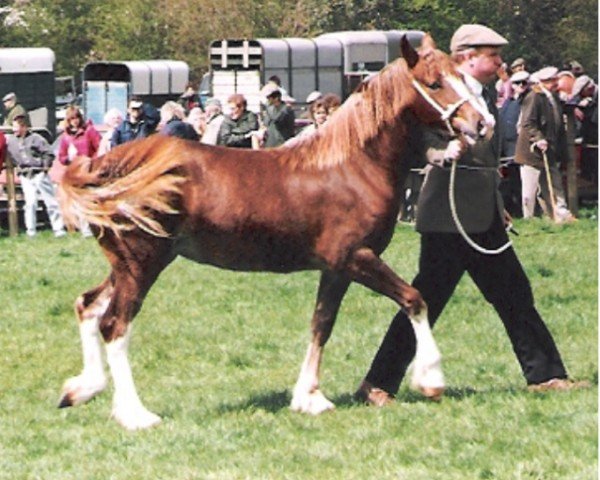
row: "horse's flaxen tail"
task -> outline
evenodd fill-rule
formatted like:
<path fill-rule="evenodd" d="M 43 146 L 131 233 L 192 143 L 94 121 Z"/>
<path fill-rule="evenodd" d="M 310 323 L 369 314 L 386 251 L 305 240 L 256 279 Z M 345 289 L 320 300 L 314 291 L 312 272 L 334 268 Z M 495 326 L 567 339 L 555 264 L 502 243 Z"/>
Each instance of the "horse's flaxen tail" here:
<path fill-rule="evenodd" d="M 77 227 L 83 219 L 98 227 L 102 233 L 106 229 L 112 230 L 116 235 L 138 228 L 154 236 L 166 237 L 170 235 L 160 222 L 161 214 L 178 214 L 176 204 L 181 195 L 181 185 L 185 181 L 182 164 L 183 150 L 176 147 L 181 146 L 181 140 L 155 135 L 148 139 L 132 142 L 116 148 L 97 160 L 78 156 L 66 170 L 59 187 L 59 199 L 66 226 Z"/>

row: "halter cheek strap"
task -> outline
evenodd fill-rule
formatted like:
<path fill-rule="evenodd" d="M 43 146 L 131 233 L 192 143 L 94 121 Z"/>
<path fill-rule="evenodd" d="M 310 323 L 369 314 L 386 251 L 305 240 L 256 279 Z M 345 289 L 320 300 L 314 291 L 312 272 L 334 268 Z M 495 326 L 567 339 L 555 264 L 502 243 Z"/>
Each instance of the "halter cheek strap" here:
<path fill-rule="evenodd" d="M 452 136 L 457 136 L 456 132 L 451 124 L 451 120 L 456 114 L 459 108 L 465 103 L 469 101 L 469 98 L 462 96 L 457 102 L 450 104 L 445 108 L 438 103 L 416 79 L 412 79 L 412 83 L 415 88 L 420 94 L 440 115 L 442 121 L 444 121 L 449 131 Z"/>

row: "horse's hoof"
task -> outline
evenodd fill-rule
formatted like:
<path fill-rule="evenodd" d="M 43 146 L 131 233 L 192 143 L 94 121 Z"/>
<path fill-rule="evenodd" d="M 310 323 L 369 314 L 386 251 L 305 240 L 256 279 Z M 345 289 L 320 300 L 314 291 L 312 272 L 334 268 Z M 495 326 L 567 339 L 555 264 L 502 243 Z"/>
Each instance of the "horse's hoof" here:
<path fill-rule="evenodd" d="M 445 391 L 445 387 L 425 387 L 421 386 L 416 389 L 426 398 L 426 399 L 437 402 L 441 401 L 443 395 Z"/>
<path fill-rule="evenodd" d="M 131 431 L 140 430 L 150 428 L 161 423 L 162 419 L 157 415 L 144 408 L 136 411 L 120 411 L 116 409 L 112 411 L 112 417 L 124 428 Z"/>
<path fill-rule="evenodd" d="M 69 393 L 65 393 L 60 400 L 58 406 L 59 409 L 71 407 L 73 406 L 73 402 L 71 398 Z"/>
<path fill-rule="evenodd" d="M 335 405 L 324 396 L 319 390 L 312 391 L 314 392 L 299 394 L 294 394 L 290 407 L 294 411 L 311 414 L 312 415 L 318 415 L 326 411 L 335 410 Z"/>
<path fill-rule="evenodd" d="M 63 386 L 61 399 L 59 403 L 59 408 L 64 408 L 79 405 L 88 401 L 100 393 L 106 388 L 107 384 L 106 379 L 92 380 L 88 377 L 84 377 L 81 375 L 79 376 L 68 379 Z"/>

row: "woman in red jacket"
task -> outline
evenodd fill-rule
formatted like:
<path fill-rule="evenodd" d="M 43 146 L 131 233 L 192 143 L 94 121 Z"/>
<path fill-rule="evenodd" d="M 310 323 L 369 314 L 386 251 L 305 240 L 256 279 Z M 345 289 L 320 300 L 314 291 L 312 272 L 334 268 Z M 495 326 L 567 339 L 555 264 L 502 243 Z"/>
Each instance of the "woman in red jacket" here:
<path fill-rule="evenodd" d="M 91 121 L 85 121 L 81 112 L 77 106 L 70 106 L 66 109 L 65 120 L 64 118 L 65 129 L 61 138 L 58 154 L 58 159 L 62 164 L 67 165 L 77 156 L 86 156 L 91 158 L 95 158 L 102 137 L 94 127 Z"/>
<path fill-rule="evenodd" d="M 100 133 L 95 129 L 91 121 L 85 121 L 81 112 L 77 106 L 69 106 L 66 110 L 64 122 L 65 128 L 60 141 L 58 153 L 58 161 L 64 165 L 68 165 L 77 156 L 86 156 L 92 158 L 96 157 L 101 139 Z M 82 220 L 79 227 L 81 232 L 84 237 L 90 237 L 93 235 L 87 222 Z"/>

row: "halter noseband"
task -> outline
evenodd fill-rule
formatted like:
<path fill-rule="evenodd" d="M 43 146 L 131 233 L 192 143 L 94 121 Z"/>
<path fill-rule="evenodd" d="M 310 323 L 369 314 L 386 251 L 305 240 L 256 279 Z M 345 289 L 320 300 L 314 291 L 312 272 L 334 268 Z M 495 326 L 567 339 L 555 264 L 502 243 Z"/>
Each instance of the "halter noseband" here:
<path fill-rule="evenodd" d="M 456 132 L 451 124 L 451 120 L 456 114 L 460 107 L 465 103 L 471 101 L 469 97 L 462 96 L 457 102 L 450 104 L 445 108 L 430 95 L 419 81 L 413 78 L 412 83 L 415 88 L 419 93 L 440 115 L 441 120 L 444 121 L 449 131 L 452 136 L 457 136 Z"/>

